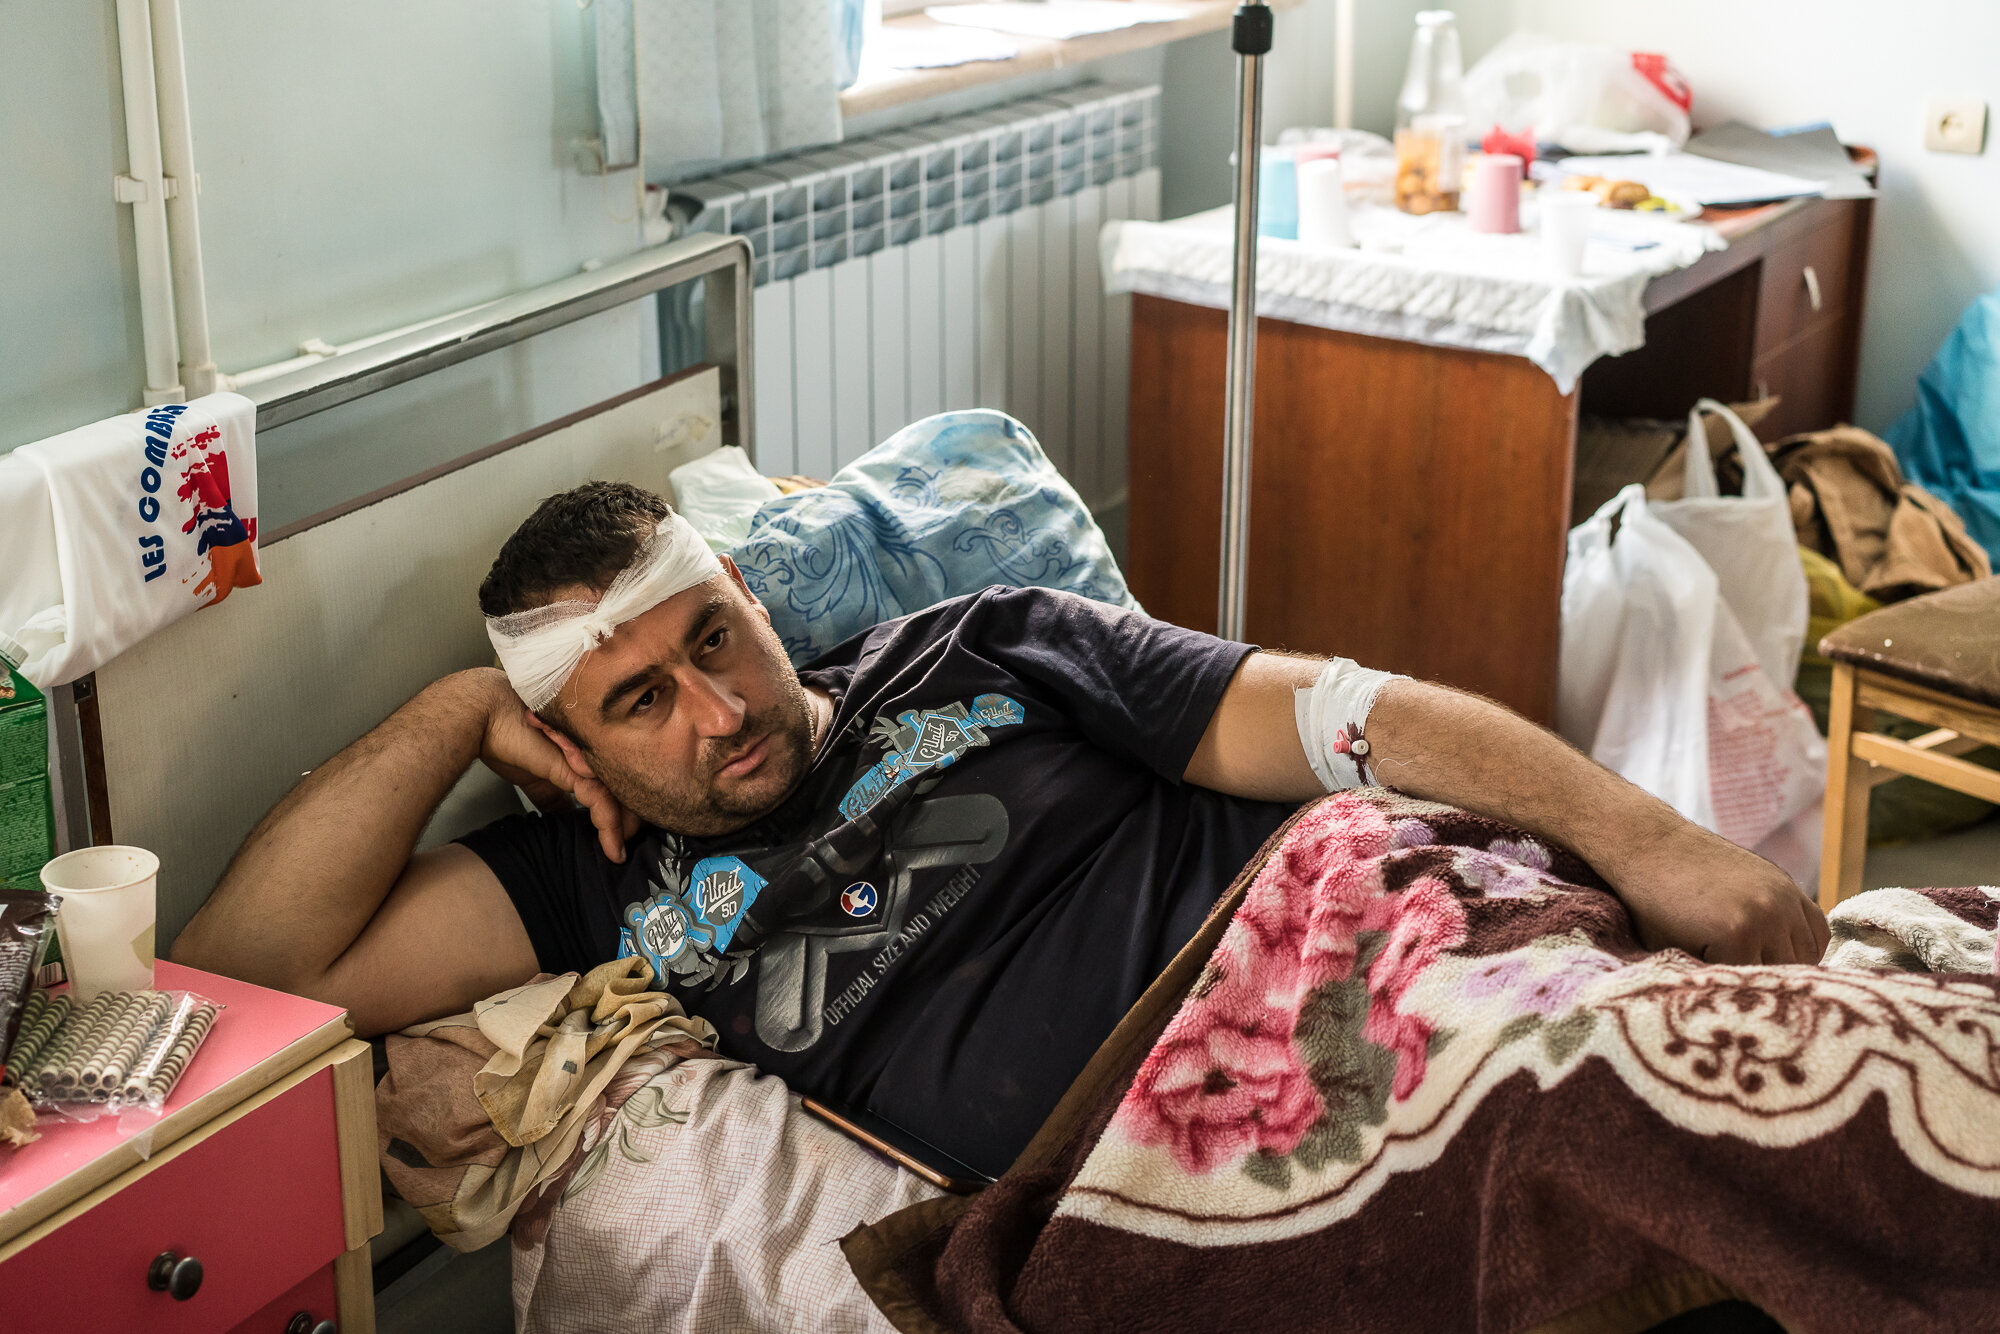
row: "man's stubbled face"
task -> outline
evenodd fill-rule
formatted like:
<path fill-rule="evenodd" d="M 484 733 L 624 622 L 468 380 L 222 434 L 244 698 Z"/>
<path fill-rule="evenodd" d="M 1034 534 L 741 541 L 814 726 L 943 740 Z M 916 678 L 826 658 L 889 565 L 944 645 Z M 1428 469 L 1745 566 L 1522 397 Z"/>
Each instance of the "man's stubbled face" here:
<path fill-rule="evenodd" d="M 769 624 L 768 611 L 746 590 L 731 564 L 724 574 L 683 592 L 617 628 L 612 638 L 586 656 L 550 708 L 577 743 L 596 777 L 633 815 L 671 832 L 704 838 L 735 831 L 775 808 L 801 781 L 812 759 L 814 715 L 803 687 Z"/>

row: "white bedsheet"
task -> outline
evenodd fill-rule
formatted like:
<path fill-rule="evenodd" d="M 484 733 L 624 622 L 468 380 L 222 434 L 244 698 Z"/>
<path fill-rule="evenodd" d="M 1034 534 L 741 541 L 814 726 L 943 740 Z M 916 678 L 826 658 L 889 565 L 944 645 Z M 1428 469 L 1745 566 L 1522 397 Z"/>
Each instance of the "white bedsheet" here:
<path fill-rule="evenodd" d="M 582 1159 L 552 1214 L 537 1220 L 525 1208 L 514 1224 L 513 1290 L 518 1329 L 527 1334 L 613 1329 L 725 1334 L 748 1330 L 832 1334 L 888 1334 L 893 1330 L 856 1284 L 837 1242 L 847 1231 L 937 1192 L 932 1187 L 805 1114 L 781 1081 L 729 1060 L 690 1060 L 658 1073 L 584 1134 Z"/>

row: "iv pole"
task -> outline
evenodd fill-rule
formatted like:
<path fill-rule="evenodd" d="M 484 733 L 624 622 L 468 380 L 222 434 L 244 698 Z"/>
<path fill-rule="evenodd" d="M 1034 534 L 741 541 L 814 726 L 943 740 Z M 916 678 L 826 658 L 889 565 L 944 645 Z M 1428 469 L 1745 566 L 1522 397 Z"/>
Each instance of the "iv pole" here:
<path fill-rule="evenodd" d="M 1228 322 L 1218 634 L 1225 639 L 1243 641 L 1253 406 L 1254 402 L 1259 169 L 1261 152 L 1263 63 L 1272 46 L 1273 16 L 1264 0 L 1246 0 L 1234 12 L 1232 47 L 1239 57 L 1234 226 L 1235 246 Z"/>

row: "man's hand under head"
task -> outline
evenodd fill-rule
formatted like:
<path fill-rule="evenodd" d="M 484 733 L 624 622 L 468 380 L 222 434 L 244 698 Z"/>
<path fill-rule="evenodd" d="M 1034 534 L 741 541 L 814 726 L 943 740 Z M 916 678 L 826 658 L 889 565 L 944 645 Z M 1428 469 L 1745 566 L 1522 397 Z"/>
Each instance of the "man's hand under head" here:
<path fill-rule="evenodd" d="M 617 864 L 625 861 L 625 843 L 639 830 L 640 818 L 625 808 L 594 775 L 576 746 L 525 707 L 501 671 L 488 668 L 475 673 L 480 685 L 491 697 L 479 758 L 503 780 L 519 787 L 544 814 L 562 808 L 565 797 L 573 798 L 589 811 L 605 856 Z"/>
<path fill-rule="evenodd" d="M 1787 874 L 1769 862 L 1687 821 L 1664 803 L 1590 760 L 1553 734 L 1484 699 L 1412 680 L 1396 679 L 1383 688 L 1367 721 L 1372 778 L 1409 794 L 1450 804 L 1514 824 L 1578 853 L 1605 877 L 1631 912 L 1642 943 L 1652 949 L 1676 947 L 1712 963 L 1817 963 L 1829 939 L 1824 917 Z M 1324 793 L 1305 756 L 1295 721 L 1293 691 L 1312 686 L 1322 663 L 1259 652 L 1243 660 L 1186 772 L 1186 780 L 1237 795 L 1268 800 L 1305 801 Z"/>
<path fill-rule="evenodd" d="M 551 707 L 557 726 L 528 712 L 502 671 L 466 670 L 432 684 L 372 731 L 308 775 L 251 833 L 208 902 L 175 943 L 179 961 L 343 1005 L 365 1034 L 456 1011 L 535 972 L 536 952 L 506 891 L 480 857 L 460 845 L 413 852 L 438 805 L 476 760 L 520 787 L 545 810 L 567 793 L 587 808 L 606 857 L 621 863 L 642 818 L 683 833 L 706 834 L 740 827 L 780 803 L 804 773 L 833 712 L 827 700 L 802 688 L 764 614 L 733 567 L 622 623 L 585 658 Z"/>

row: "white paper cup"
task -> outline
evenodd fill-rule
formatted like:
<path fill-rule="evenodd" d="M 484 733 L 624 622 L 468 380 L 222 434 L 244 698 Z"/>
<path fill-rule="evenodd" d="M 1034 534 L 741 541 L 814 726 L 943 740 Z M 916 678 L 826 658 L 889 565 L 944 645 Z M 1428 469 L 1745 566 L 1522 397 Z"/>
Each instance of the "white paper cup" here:
<path fill-rule="evenodd" d="M 72 996 L 81 1003 L 106 990 L 136 990 L 153 988 L 158 856 L 141 848 L 113 845 L 78 849 L 48 862 L 40 872 L 45 889 L 58 897 L 57 930 Z"/>
<path fill-rule="evenodd" d="M 1545 187 L 1540 191 L 1539 214 L 1544 260 L 1553 275 L 1563 280 L 1582 277 L 1585 251 L 1598 206 L 1596 198 L 1585 191 L 1566 191 Z"/>
<path fill-rule="evenodd" d="M 1298 163 L 1296 168 L 1298 193 L 1298 241 L 1321 248 L 1351 248 L 1355 246 L 1346 205 L 1342 168 L 1337 158 L 1319 158 Z"/>

